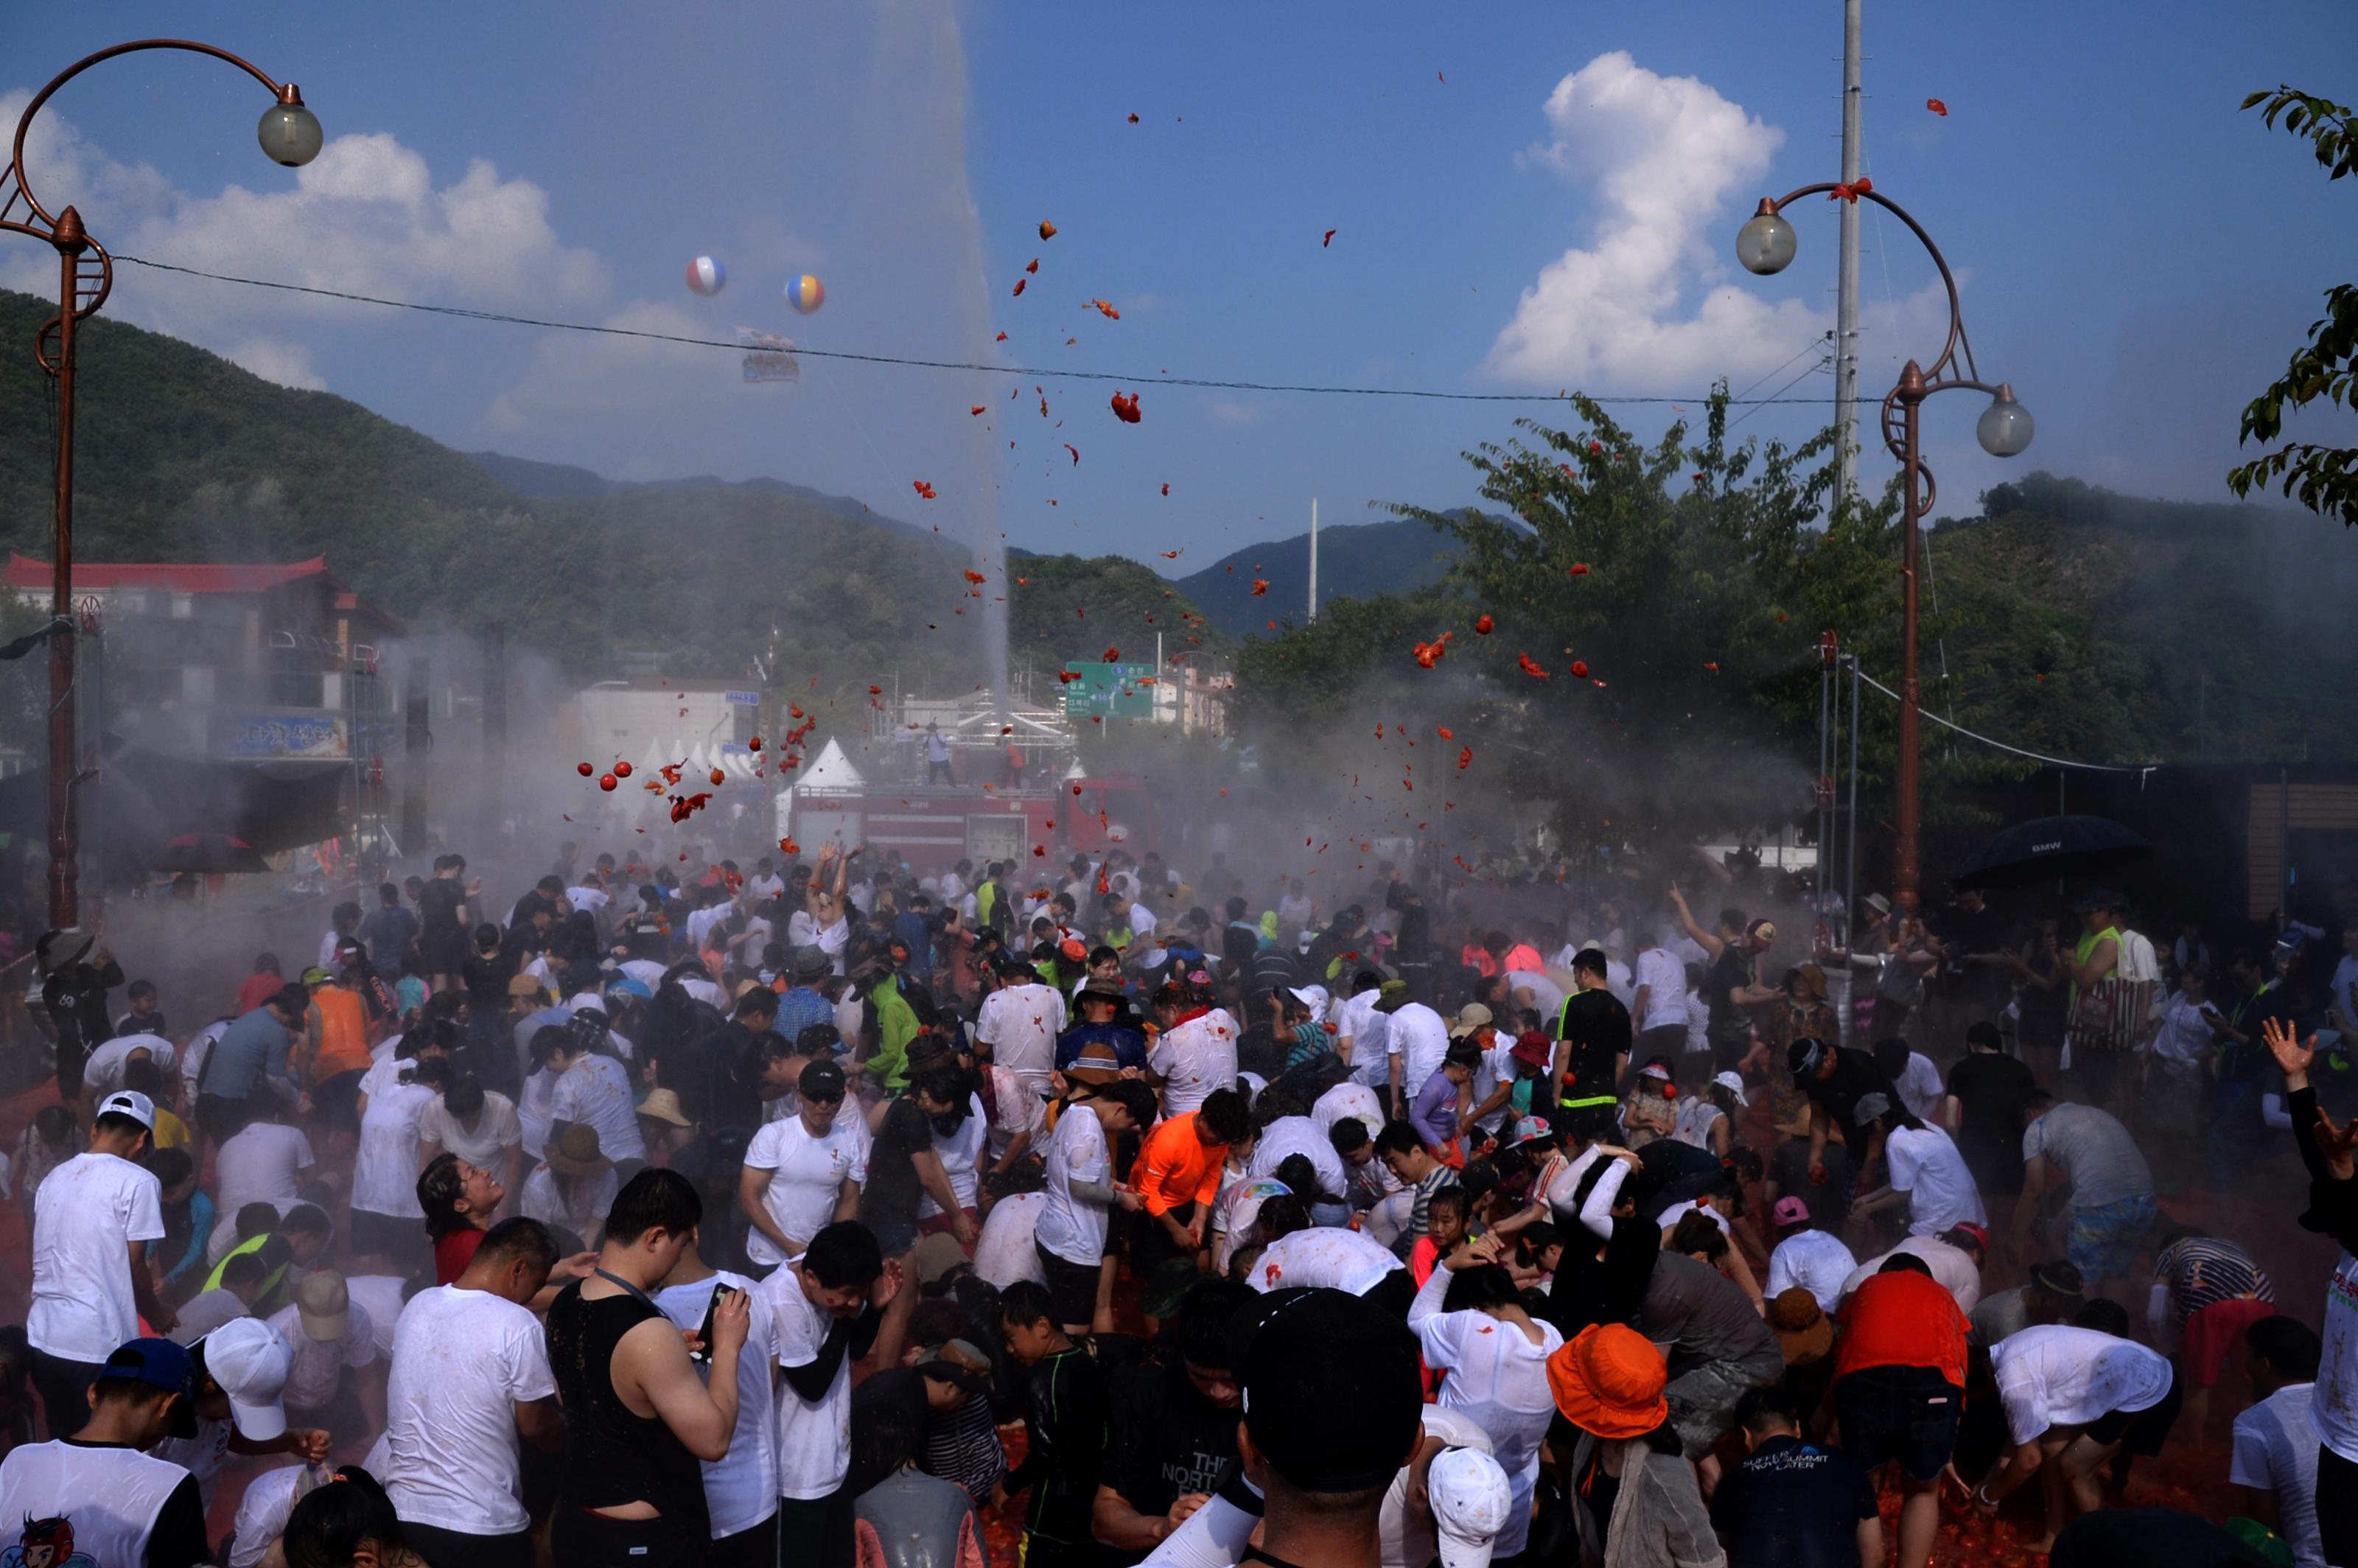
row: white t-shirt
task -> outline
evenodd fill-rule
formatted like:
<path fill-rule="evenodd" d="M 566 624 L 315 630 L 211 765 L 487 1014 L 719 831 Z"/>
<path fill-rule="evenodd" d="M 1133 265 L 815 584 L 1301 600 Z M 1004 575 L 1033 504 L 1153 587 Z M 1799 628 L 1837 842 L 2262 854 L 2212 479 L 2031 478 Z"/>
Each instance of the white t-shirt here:
<path fill-rule="evenodd" d="M 2148 1347 L 2097 1331 L 2061 1325 L 2029 1326 L 1991 1346 L 1993 1368 L 2013 1442 L 2027 1444 L 2055 1425 L 2084 1426 L 2112 1412 L 2139 1412 L 2163 1401 L 2174 1379 L 2170 1361 Z"/>
<path fill-rule="evenodd" d="M 1642 1020 L 1633 1020 L 1633 1027 L 1642 1030 L 1676 1025 L 1683 1029 L 1686 1023 L 1686 980 L 1683 964 L 1668 949 L 1652 946 L 1639 952 L 1635 972 L 1636 986 L 1648 989 L 1646 1013 Z"/>
<path fill-rule="evenodd" d="M 2153 1046 L 2156 1056 L 2185 1065 L 2198 1065 L 2207 1061 L 2212 1050 L 2214 1035 L 2201 1007 L 2188 1000 L 2182 992 L 2173 992 L 2161 1009 L 2161 1024 Z"/>
<path fill-rule="evenodd" d="M 1716 1209 L 1708 1206 L 1696 1200 L 1688 1200 L 1663 1209 L 1656 1223 L 1665 1231 L 1673 1229 L 1687 1214 L 1699 1212 L 1706 1214 L 1725 1235 L 1733 1235 L 1728 1219 Z"/>
<path fill-rule="evenodd" d="M 1842 1299 L 1846 1280 L 1857 1269 L 1855 1256 L 1840 1238 L 1830 1232 L 1812 1227 L 1780 1241 L 1771 1253 L 1765 1293 L 1770 1301 L 1784 1291 L 1798 1286 L 1808 1289 L 1824 1312 L 1833 1313 Z"/>
<path fill-rule="evenodd" d="M 1439 1553 L 1428 1510 L 1421 1519 L 1408 1508 L 1412 1469 L 1404 1465 L 1396 1475 L 1386 1493 L 1379 1517 L 1380 1568 L 1427 1568 Z M 1486 1454 L 1493 1453 L 1489 1436 L 1478 1424 L 1459 1412 L 1439 1405 L 1424 1405 L 1421 1419 L 1424 1437 L 1440 1439 L 1448 1448 L 1468 1448 Z"/>
<path fill-rule="evenodd" d="M 1866 1279 L 1877 1272 L 1892 1253 L 1906 1252 L 1922 1258 L 1937 1281 L 1949 1291 L 1962 1311 L 1969 1314 L 1981 1299 L 1980 1271 L 1968 1253 L 1931 1235 L 1910 1234 L 1887 1251 L 1865 1260 L 1844 1281 L 1841 1293 L 1847 1298 Z"/>
<path fill-rule="evenodd" d="M 222 1018 L 209 1022 L 189 1038 L 180 1059 L 183 1106 L 195 1107 L 199 1095 L 199 1083 L 211 1053 L 223 1033 L 236 1021 L 233 1018 Z"/>
<path fill-rule="evenodd" d="M 453 1285 L 426 1289 L 407 1303 L 396 1326 L 388 1388 L 384 1468 L 377 1472 L 401 1519 L 471 1536 L 512 1534 L 527 1529 L 531 1519 L 521 1499 L 515 1405 L 554 1396 L 555 1387 L 540 1322 L 530 1311 L 502 1297 Z"/>
<path fill-rule="evenodd" d="M 593 1245 L 620 1190 L 619 1177 L 611 1168 L 595 1177 L 573 1177 L 561 1188 L 556 1173 L 543 1161 L 526 1176 L 517 1201 L 519 1214 L 545 1225 L 568 1230 L 583 1239 L 585 1245 Z"/>
<path fill-rule="evenodd" d="M 1111 1157 L 1102 1126 L 1096 1113 L 1082 1108 L 1068 1108 L 1051 1135 L 1045 1162 L 1047 1201 L 1034 1225 L 1037 1243 L 1063 1260 L 1087 1267 L 1097 1267 L 1105 1252 L 1109 1219 L 1109 1207 L 1075 1199 L 1070 1191 L 1071 1182 L 1104 1183 L 1110 1177 Z"/>
<path fill-rule="evenodd" d="M 738 1365 L 739 1405 L 729 1452 L 721 1460 L 701 1464 L 712 1538 L 717 1540 L 754 1527 L 776 1513 L 778 1498 L 775 1442 L 779 1433 L 773 1395 L 775 1343 L 769 1300 L 752 1279 L 721 1270 L 712 1279 L 660 1289 L 653 1294 L 655 1304 L 681 1329 L 693 1331 L 701 1327 L 717 1284 L 749 1292 L 751 1323 Z M 698 1374 L 709 1384 L 709 1363 L 698 1366 Z"/>
<path fill-rule="evenodd" d="M 1174 1116 L 1195 1110 L 1215 1091 L 1234 1087 L 1237 1077 L 1237 1030 L 1228 1013 L 1217 1007 L 1175 1026 L 1159 1037 L 1147 1056 L 1150 1070 L 1163 1077 L 1165 1116 Z"/>
<path fill-rule="evenodd" d="M 122 1088 L 124 1071 L 135 1052 L 145 1051 L 161 1073 L 169 1073 L 176 1062 L 174 1048 L 169 1041 L 149 1032 L 112 1037 L 92 1049 L 84 1065 L 83 1083 L 93 1102 Z"/>
<path fill-rule="evenodd" d="M 1986 1226 L 1986 1213 L 1972 1173 L 1947 1131 L 1931 1125 L 1914 1130 L 1894 1128 L 1885 1141 L 1891 1187 L 1909 1194 L 1909 1230 L 1912 1235 L 1937 1236 L 1961 1222 Z"/>
<path fill-rule="evenodd" d="M 1539 1465 L 1539 1445 L 1557 1411 L 1546 1375 L 1546 1360 L 1564 1341 L 1554 1325 L 1535 1320 L 1536 1344 L 1520 1328 L 1476 1311 L 1437 1311 L 1447 1289 L 1451 1271 L 1436 1266 L 1411 1308 L 1409 1325 L 1420 1339 L 1426 1366 L 1447 1372 L 1439 1402 L 1477 1422 L 1492 1439 L 1494 1454 L 1509 1481 L 1511 1506 L 1493 1546 L 1497 1556 L 1512 1557 L 1525 1549 Z"/>
<path fill-rule="evenodd" d="M 286 1403 L 301 1410 L 315 1411 L 325 1407 L 333 1398 L 343 1368 L 370 1366 L 377 1357 L 373 1316 L 356 1302 L 349 1304 L 346 1333 L 340 1340 L 322 1342 L 312 1338 L 300 1325 L 298 1308 L 290 1304 L 265 1321 L 291 1351 L 291 1368 L 283 1396 Z"/>
<path fill-rule="evenodd" d="M 1380 1284 L 1393 1271 L 1405 1267 L 1390 1249 L 1357 1231 L 1342 1227 L 1314 1227 L 1290 1233 L 1269 1243 L 1253 1267 L 1248 1281 L 1262 1293 L 1298 1286 L 1336 1289 L 1360 1295 Z"/>
<path fill-rule="evenodd" d="M 1915 1117 L 1930 1121 L 1937 1117 L 1945 1097 L 1945 1088 L 1939 1070 L 1931 1060 L 1920 1053 L 1911 1052 L 1906 1065 L 1895 1085 L 1903 1106 Z"/>
<path fill-rule="evenodd" d="M 588 886 L 578 886 L 566 889 L 566 898 L 574 909 L 590 911 L 594 914 L 604 909 L 610 902 L 610 895 L 601 888 Z"/>
<path fill-rule="evenodd" d="M 249 1480 L 233 1520 L 233 1543 L 228 1559 L 229 1568 L 256 1568 L 272 1546 L 282 1537 L 297 1501 L 298 1487 L 308 1467 L 299 1462 L 258 1473 Z"/>
<path fill-rule="evenodd" d="M 1390 1014 L 1390 1044 L 1401 1056 L 1401 1086 L 1403 1095 L 1412 1099 L 1433 1072 L 1438 1071 L 1448 1046 L 1448 1025 L 1435 1011 L 1422 1003 L 1410 1002 Z"/>
<path fill-rule="evenodd" d="M 1549 1026 L 1559 1015 L 1568 994 L 1562 986 L 1543 972 L 1529 970 L 1510 970 L 1505 976 L 1510 999 L 1518 992 L 1527 990 L 1533 994 L 1532 1006 L 1541 1017 L 1542 1029 Z M 1499 1033 L 1510 1041 L 1516 1031 L 1506 1020 L 1499 1020 Z"/>
<path fill-rule="evenodd" d="M 1353 1081 L 1372 1090 L 1389 1085 L 1390 1060 L 1393 1048 L 1390 1042 L 1390 1015 L 1376 1011 L 1382 993 L 1369 989 L 1338 1000 L 1336 1017 L 1338 1039 L 1351 1042 L 1350 1064 Z"/>
<path fill-rule="evenodd" d="M 418 1127 L 426 1108 L 438 1099 L 438 1092 L 431 1085 L 397 1082 L 373 1095 L 362 1119 L 352 1191 L 352 1208 L 396 1217 L 423 1218 L 423 1212 L 415 1191 L 418 1173 Z"/>
<path fill-rule="evenodd" d="M 1311 1117 L 1291 1116 L 1279 1118 L 1266 1127 L 1256 1141 L 1248 1173 L 1253 1176 L 1273 1176 L 1279 1164 L 1295 1153 L 1308 1157 L 1317 1175 L 1319 1192 L 1338 1202 L 1348 1198 L 1350 1179 L 1340 1156 L 1336 1152 L 1326 1129 Z M 1307 1203 L 1313 1195 L 1300 1195 Z"/>
<path fill-rule="evenodd" d="M 2291 1548 L 2297 1568 L 2327 1568 L 2315 1517 L 2319 1439 L 2310 1417 L 2314 1383 L 2288 1385 L 2238 1415 L 2234 1422 L 2230 1484 L 2273 1491 L 2279 1514 L 2280 1532 Z"/>
<path fill-rule="evenodd" d="M 1065 1028 L 1065 1000 L 1055 989 L 1035 981 L 992 992 L 984 998 L 976 1019 L 976 1040 L 992 1047 L 993 1065 L 1017 1072 L 1036 1087 L 1044 1088 L 1054 1065 L 1055 1039 Z"/>
<path fill-rule="evenodd" d="M 298 1202 L 300 1175 L 316 1162 L 307 1137 L 299 1129 L 275 1122 L 253 1121 L 222 1143 L 215 1152 L 216 1213 L 228 1219 L 245 1204 L 267 1201 L 278 1206 Z"/>
<path fill-rule="evenodd" d="M 864 1184 L 871 1140 L 856 1105 L 839 1108 L 825 1137 L 814 1138 L 799 1115 L 763 1125 L 750 1142 L 744 1161 L 746 1168 L 771 1171 L 772 1176 L 763 1194 L 763 1207 L 785 1237 L 799 1248 L 835 1218 L 844 1183 Z M 751 1260 L 768 1268 L 787 1260 L 787 1256 L 759 1230 L 748 1230 L 747 1248 Z"/>
<path fill-rule="evenodd" d="M 979 1095 L 969 1096 L 968 1114 L 953 1135 L 945 1138 L 936 1129 L 932 1137 L 932 1145 L 943 1166 L 946 1179 L 962 1209 L 976 1207 L 978 1197 L 978 1168 L 989 1133 L 984 1107 Z M 923 1195 L 918 1211 L 921 1221 L 944 1212 L 929 1193 Z"/>
<path fill-rule="evenodd" d="M 577 1059 L 557 1081 L 551 1105 L 552 1122 L 585 1123 L 595 1128 L 599 1135 L 600 1152 L 611 1161 L 645 1160 L 647 1151 L 638 1124 L 629 1070 L 618 1059 L 592 1053 Z"/>
<path fill-rule="evenodd" d="M 2024 1130 L 2022 1151 L 2025 1162 L 2043 1154 L 2056 1172 L 2071 1183 L 2071 1207 L 2096 1208 L 2137 1196 L 2150 1197 L 2155 1191 L 2148 1163 L 2127 1130 L 2108 1113 L 2090 1106 L 2065 1101 L 2053 1106 Z"/>
<path fill-rule="evenodd" d="M 138 1319 L 127 1248 L 131 1241 L 158 1241 L 165 1236 L 157 1179 L 144 1169 L 110 1153 L 88 1151 L 52 1170 L 35 1194 L 31 1299 L 26 1326 L 31 1346 L 63 1360 L 102 1364 L 121 1346 L 138 1336 Z"/>
<path fill-rule="evenodd" d="M 420 1117 L 420 1141 L 434 1143 L 470 1164 L 497 1173 L 503 1172 L 506 1153 L 522 1143 L 522 1129 L 515 1107 L 508 1096 L 486 1089 L 474 1129 L 471 1132 L 448 1109 L 438 1096 Z"/>
<path fill-rule="evenodd" d="M 1311 1119 L 1329 1134 L 1336 1123 L 1345 1119 L 1357 1119 L 1365 1126 L 1371 1140 L 1380 1131 L 1385 1120 L 1382 1106 L 1374 1090 L 1364 1083 L 1353 1081 L 1338 1084 L 1323 1094 L 1312 1108 Z"/>
<path fill-rule="evenodd" d="M 406 1303 L 404 1297 L 406 1281 L 391 1275 L 363 1275 L 346 1278 L 348 1296 L 356 1312 L 365 1308 L 373 1334 L 373 1341 L 377 1356 L 390 1363 L 395 1329 Z"/>
<path fill-rule="evenodd" d="M 849 1472 L 850 1357 L 845 1354 L 826 1393 L 818 1401 L 806 1401 L 783 1379 L 775 1386 L 777 1484 L 780 1496 L 795 1501 L 826 1498 L 841 1487 Z M 775 1270 L 757 1287 L 771 1314 L 776 1366 L 788 1368 L 814 1364 L 835 1321 L 807 1298 L 798 1270 L 789 1267 Z"/>
<path fill-rule="evenodd" d="M 1001 1291 L 1019 1279 L 1045 1283 L 1044 1272 L 1033 1247 L 1036 1225 L 1048 1199 L 1044 1191 L 1011 1195 L 994 1204 L 982 1224 L 975 1249 L 975 1269 L 977 1276 Z"/>
<path fill-rule="evenodd" d="M 1725 1115 L 1717 1105 L 1703 1094 L 1694 1094 L 1680 1098 L 1671 1137 L 1673 1141 L 1708 1151 L 1711 1145 L 1711 1129 Z"/>
<path fill-rule="evenodd" d="M 2322 1326 L 2323 1347 L 2317 1381 L 2325 1396 L 2312 1403 L 2311 1419 L 2321 1443 L 2345 1460 L 2358 1464 L 2358 1258 L 2346 1251 L 2342 1254 L 2326 1290 Z"/>

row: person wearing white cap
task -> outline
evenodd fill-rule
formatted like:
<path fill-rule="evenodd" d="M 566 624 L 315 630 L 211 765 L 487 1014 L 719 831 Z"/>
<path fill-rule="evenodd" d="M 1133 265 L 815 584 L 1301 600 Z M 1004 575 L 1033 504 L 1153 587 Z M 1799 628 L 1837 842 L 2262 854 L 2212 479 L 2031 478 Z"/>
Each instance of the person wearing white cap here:
<path fill-rule="evenodd" d="M 232 1453 L 245 1455 L 292 1454 L 314 1462 L 325 1461 L 332 1445 L 325 1430 L 290 1427 L 286 1419 L 283 1398 L 293 1357 L 279 1336 L 259 1318 L 246 1317 L 225 1324 L 189 1346 L 194 1364 L 192 1405 L 198 1422 L 195 1436 L 168 1438 L 149 1452 L 190 1469 L 210 1505 L 212 1486 Z"/>
<path fill-rule="evenodd" d="M 1747 1103 L 1742 1078 L 1733 1071 L 1721 1071 L 1695 1093 L 1680 1100 L 1671 1140 L 1704 1150 L 1725 1160 L 1732 1152 L 1734 1114 Z"/>
<path fill-rule="evenodd" d="M 1469 1448 L 1453 1448 L 1435 1458 L 1429 1467 L 1426 1487 L 1427 1502 L 1434 1528 L 1437 1553 L 1442 1568 L 1485 1568 L 1491 1562 L 1496 1540 L 1506 1525 L 1512 1504 L 1509 1481 L 1493 1456 Z"/>
<path fill-rule="evenodd" d="M 1433 1469 L 1443 1460 L 1461 1454 L 1488 1460 L 1496 1470 L 1491 1437 L 1480 1423 L 1464 1412 L 1436 1404 L 1427 1404 L 1421 1409 L 1422 1431 L 1419 1446 L 1394 1476 L 1387 1491 L 1378 1523 L 1381 1568 L 1429 1568 L 1438 1552 L 1433 1491 Z M 1503 1493 L 1507 1482 L 1502 1471 L 1498 1471 Z"/>
<path fill-rule="evenodd" d="M 158 1180 L 136 1162 L 152 1141 L 156 1112 L 146 1095 L 121 1090 L 100 1101 L 88 1150 L 58 1166 L 42 1180 L 34 1199 L 31 1298 L 25 1328 L 33 1355 L 32 1381 L 42 1397 L 51 1437 L 70 1438 L 90 1417 L 86 1390 L 116 1348 L 138 1336 L 143 1316 L 157 1334 L 168 1334 L 178 1318 L 155 1292 L 146 1249 L 166 1237 Z"/>

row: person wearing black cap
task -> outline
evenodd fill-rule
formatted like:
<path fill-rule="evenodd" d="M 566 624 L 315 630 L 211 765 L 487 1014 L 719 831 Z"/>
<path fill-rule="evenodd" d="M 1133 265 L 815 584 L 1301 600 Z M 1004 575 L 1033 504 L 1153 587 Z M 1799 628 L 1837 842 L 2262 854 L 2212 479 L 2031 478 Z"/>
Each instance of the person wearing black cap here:
<path fill-rule="evenodd" d="M 1882 1094 L 1887 1104 L 1898 1101 L 1897 1093 L 1869 1051 L 1839 1046 L 1815 1037 L 1794 1040 L 1787 1048 L 1787 1063 L 1795 1083 L 1810 1099 L 1810 1177 L 1815 1183 L 1824 1174 L 1824 1152 L 1832 1129 L 1842 1128 L 1847 1141 L 1857 1126 L 1856 1108 L 1866 1094 Z"/>
<path fill-rule="evenodd" d="M 832 1220 L 849 1217 L 856 1211 L 866 1173 L 870 1140 L 859 1115 L 843 1115 L 847 1085 L 843 1070 L 830 1060 L 813 1060 L 804 1067 L 797 1085 L 798 1108 L 795 1115 L 764 1124 L 747 1147 L 739 1189 L 740 1206 L 752 1229 L 746 1238 L 748 1257 L 764 1271 L 800 1254 L 809 1239 Z"/>
<path fill-rule="evenodd" d="M 1415 1339 L 1397 1318 L 1361 1297 L 1324 1289 L 1281 1291 L 1263 1297 L 1232 1322 L 1230 1359 L 1237 1363 L 1245 1392 L 1238 1438 L 1242 1485 L 1229 1484 L 1192 1516 L 1157 1560 L 1205 1563 L 1267 1563 L 1284 1568 L 1376 1568 L 1380 1553 L 1379 1524 L 1385 1496 L 1400 1468 L 1412 1461 L 1423 1440 L 1422 1404 Z M 1261 1530 L 1260 1545 L 1247 1549 L 1256 1527 Z"/>
<path fill-rule="evenodd" d="M 168 1437 L 194 1431 L 189 1390 L 193 1368 L 187 1349 L 167 1339 L 141 1338 L 124 1344 L 106 1357 L 91 1390 L 89 1419 L 76 1436 L 16 1447 L 0 1463 L 0 1494 L 11 1517 L 0 1530 L 12 1566 L 98 1564 L 109 1568 L 190 1568 L 210 1559 L 204 1510 L 196 1479 L 187 1468 L 143 1452 Z"/>

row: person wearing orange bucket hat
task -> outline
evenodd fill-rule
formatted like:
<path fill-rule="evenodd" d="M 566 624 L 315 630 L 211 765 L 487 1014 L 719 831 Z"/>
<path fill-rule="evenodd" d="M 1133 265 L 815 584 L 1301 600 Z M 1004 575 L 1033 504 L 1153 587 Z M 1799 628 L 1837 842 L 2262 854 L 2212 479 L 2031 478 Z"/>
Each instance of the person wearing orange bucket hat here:
<path fill-rule="evenodd" d="M 1709 1568 L 1725 1562 L 1678 1434 L 1670 1423 L 1667 1362 L 1649 1340 L 1623 1324 L 1588 1326 L 1548 1357 L 1547 1378 L 1558 1414 L 1578 1433 L 1568 1453 L 1557 1453 L 1563 1474 L 1569 1477 L 1579 1563 L 1610 1568 Z"/>

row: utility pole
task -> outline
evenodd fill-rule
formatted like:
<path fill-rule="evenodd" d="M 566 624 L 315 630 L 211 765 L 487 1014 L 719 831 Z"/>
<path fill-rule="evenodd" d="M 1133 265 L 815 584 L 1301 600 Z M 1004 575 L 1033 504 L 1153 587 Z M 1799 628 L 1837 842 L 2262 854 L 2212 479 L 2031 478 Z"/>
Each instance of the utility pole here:
<path fill-rule="evenodd" d="M 1855 201 L 1837 201 L 1839 228 L 1836 342 L 1834 346 L 1835 416 L 1838 449 L 1834 495 L 1837 505 L 1856 495 L 1859 245 L 1860 205 Z M 1861 175 L 1862 107 L 1862 0 L 1844 0 L 1844 80 L 1840 180 L 1854 184 Z"/>
<path fill-rule="evenodd" d="M 1307 620 L 1314 625 L 1317 617 L 1318 595 L 1318 501 L 1314 497 L 1312 504 L 1309 547 L 1308 595 Z"/>

